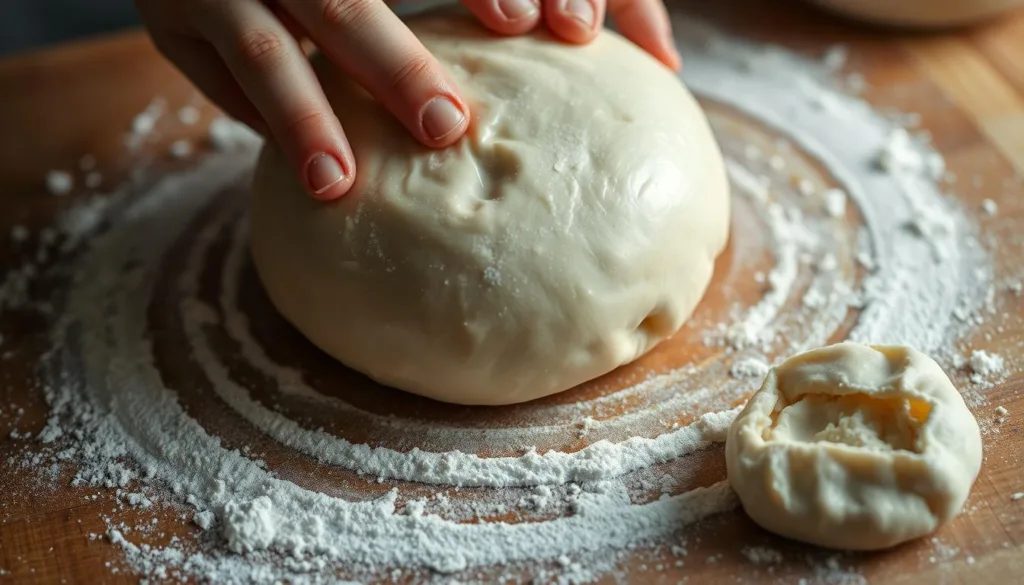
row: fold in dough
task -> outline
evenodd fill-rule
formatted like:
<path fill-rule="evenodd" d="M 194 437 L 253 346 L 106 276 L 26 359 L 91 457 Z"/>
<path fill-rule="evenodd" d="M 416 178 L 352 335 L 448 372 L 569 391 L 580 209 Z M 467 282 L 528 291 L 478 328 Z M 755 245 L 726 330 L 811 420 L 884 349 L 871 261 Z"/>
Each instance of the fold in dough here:
<path fill-rule="evenodd" d="M 977 422 L 944 372 L 931 358 L 909 348 L 841 343 L 795 356 L 770 371 L 761 389 L 753 396 L 730 428 L 726 449 L 729 480 L 750 517 L 768 531 L 813 544 L 842 549 L 883 549 L 930 533 L 959 513 L 979 472 L 982 458 L 981 437 Z"/>

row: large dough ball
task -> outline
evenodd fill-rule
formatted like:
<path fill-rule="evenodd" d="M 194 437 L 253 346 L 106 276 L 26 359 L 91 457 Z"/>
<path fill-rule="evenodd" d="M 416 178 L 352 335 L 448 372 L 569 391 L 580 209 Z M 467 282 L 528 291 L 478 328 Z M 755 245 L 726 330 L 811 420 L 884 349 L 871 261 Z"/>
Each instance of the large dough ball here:
<path fill-rule="evenodd" d="M 774 369 L 731 426 L 726 447 L 728 477 L 747 514 L 763 528 L 787 537 L 827 547 L 847 549 L 882 549 L 931 533 L 959 513 L 980 470 L 982 456 L 981 437 L 977 422 L 944 372 L 929 357 L 906 347 L 883 347 L 844 343 L 796 355 Z"/>
<path fill-rule="evenodd" d="M 823 6 L 851 16 L 878 23 L 919 27 L 940 27 L 970 24 L 996 16 L 1013 8 L 1024 5 L 1024 0 L 812 0 Z"/>
<path fill-rule="evenodd" d="M 267 292 L 279 311 L 314 343 L 344 363 L 382 383 L 444 401 L 468 404 L 509 404 L 560 392 L 638 358 L 679 328 L 703 294 L 728 234 L 729 200 L 722 158 L 702 111 L 676 75 L 621 37 L 606 31 L 589 46 L 569 46 L 543 34 L 508 39 L 490 35 L 466 16 L 424 16 L 409 23 L 416 34 L 449 70 L 471 104 L 474 117 L 466 138 L 447 150 L 431 150 L 417 144 L 384 108 L 323 60 L 314 66 L 353 146 L 358 167 L 355 188 L 339 201 L 326 204 L 307 198 L 275 146 L 265 148 L 255 174 L 251 212 L 252 253 Z"/>

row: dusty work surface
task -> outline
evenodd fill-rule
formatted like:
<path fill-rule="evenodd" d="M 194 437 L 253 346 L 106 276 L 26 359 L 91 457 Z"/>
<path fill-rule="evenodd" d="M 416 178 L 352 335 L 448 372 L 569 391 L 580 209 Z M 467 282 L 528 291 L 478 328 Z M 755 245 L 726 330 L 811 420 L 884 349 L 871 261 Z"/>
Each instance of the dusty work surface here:
<path fill-rule="evenodd" d="M 441 404 L 375 385 L 318 352 L 273 311 L 246 255 L 245 193 L 249 143 L 213 120 L 216 116 L 139 33 L 0 61 L 0 265 L 5 275 L 0 306 L 0 580 L 41 583 L 243 578 L 329 579 L 338 576 L 372 581 L 581 579 L 612 582 L 1009 583 L 1024 573 L 1024 433 L 1024 295 L 1024 14 L 970 31 L 938 36 L 868 30 L 791 3 L 714 2 L 678 18 L 708 24 L 687 29 L 686 78 L 705 105 L 728 158 L 734 187 L 733 235 L 705 299 L 684 331 L 636 363 L 558 396 L 506 408 L 468 408 Z M 760 530 L 742 514 L 726 485 L 721 439 L 732 409 L 750 395 L 767 365 L 801 349 L 848 338 L 913 342 L 935 355 L 964 393 L 983 430 L 986 460 L 963 515 L 933 536 L 880 554 L 839 554 L 784 541 Z M 889 161 L 889 170 L 866 169 L 886 146 L 884 120 L 899 120 L 930 136 L 938 156 Z M 263 549 L 277 534 L 276 549 L 236 556 L 224 544 Z M 296 554 L 280 553 L 283 536 L 302 542 Z M 315 530 L 289 525 L 309 520 L 316 511 Z"/>

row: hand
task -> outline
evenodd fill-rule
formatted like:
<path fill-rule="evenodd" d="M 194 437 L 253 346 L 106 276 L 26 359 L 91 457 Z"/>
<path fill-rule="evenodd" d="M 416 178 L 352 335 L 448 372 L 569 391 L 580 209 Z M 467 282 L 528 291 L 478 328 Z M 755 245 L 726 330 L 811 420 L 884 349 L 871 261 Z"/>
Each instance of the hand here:
<path fill-rule="evenodd" d="M 462 0 L 463 4 L 486 26 L 497 33 L 509 35 L 523 34 L 532 30 L 543 20 L 548 29 L 557 36 L 570 43 L 583 44 L 590 42 L 598 35 L 605 18 L 605 11 L 609 12 L 622 34 L 672 69 L 677 71 L 682 63 L 673 41 L 668 13 L 662 0 Z"/>
<path fill-rule="evenodd" d="M 310 38 L 320 50 L 392 112 L 420 142 L 431 147 L 443 147 L 458 141 L 468 128 L 469 110 L 452 79 L 398 17 L 380 0 L 135 0 L 156 47 L 197 85 L 200 90 L 229 114 L 266 136 L 273 136 L 312 196 L 326 201 L 344 195 L 353 183 L 356 171 L 352 149 L 297 39 Z M 606 8 L 605 0 L 542 0 L 486 0 L 464 0 L 464 4 L 488 27 L 501 34 L 524 34 L 543 21 L 553 33 L 571 43 L 587 43 L 598 34 Z M 608 0 L 607 6 L 623 33 L 669 66 L 677 69 L 680 61 L 672 43 L 667 12 L 660 0 Z"/>

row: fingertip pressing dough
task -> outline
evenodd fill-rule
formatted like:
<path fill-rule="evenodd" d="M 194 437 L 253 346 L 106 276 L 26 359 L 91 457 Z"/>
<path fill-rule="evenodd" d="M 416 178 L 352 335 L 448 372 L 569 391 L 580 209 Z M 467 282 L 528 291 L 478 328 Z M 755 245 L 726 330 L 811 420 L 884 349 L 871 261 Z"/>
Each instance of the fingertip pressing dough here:
<path fill-rule="evenodd" d="M 308 198 L 275 145 L 265 147 L 255 173 L 250 215 L 252 256 L 268 295 L 279 311 L 315 344 L 349 366 L 385 384 L 444 401 L 468 404 L 505 404 L 526 401 L 565 390 L 641 356 L 680 328 L 703 294 L 728 235 L 729 195 L 722 157 L 701 109 L 676 75 L 615 33 L 603 31 L 593 43 L 579 47 L 552 40 L 542 31 L 522 37 L 497 37 L 486 32 L 469 17 L 451 13 L 415 18 L 408 25 L 451 74 L 474 112 L 468 134 L 453 147 L 435 151 L 419 145 L 392 115 L 323 59 L 313 65 L 352 145 L 358 174 L 351 192 L 328 205 Z"/>
<path fill-rule="evenodd" d="M 818 4 L 846 15 L 878 23 L 917 27 L 940 27 L 970 24 L 991 18 L 1017 7 L 1024 6 L 1024 0 L 812 0 Z"/>
<path fill-rule="evenodd" d="M 842 343 L 796 355 L 770 371 L 761 389 L 753 396 L 730 428 L 725 451 L 729 480 L 748 515 L 763 528 L 786 537 L 830 548 L 863 550 L 887 548 L 932 532 L 959 513 L 979 472 L 982 458 L 981 436 L 977 422 L 944 372 L 932 359 L 910 348 Z"/>

